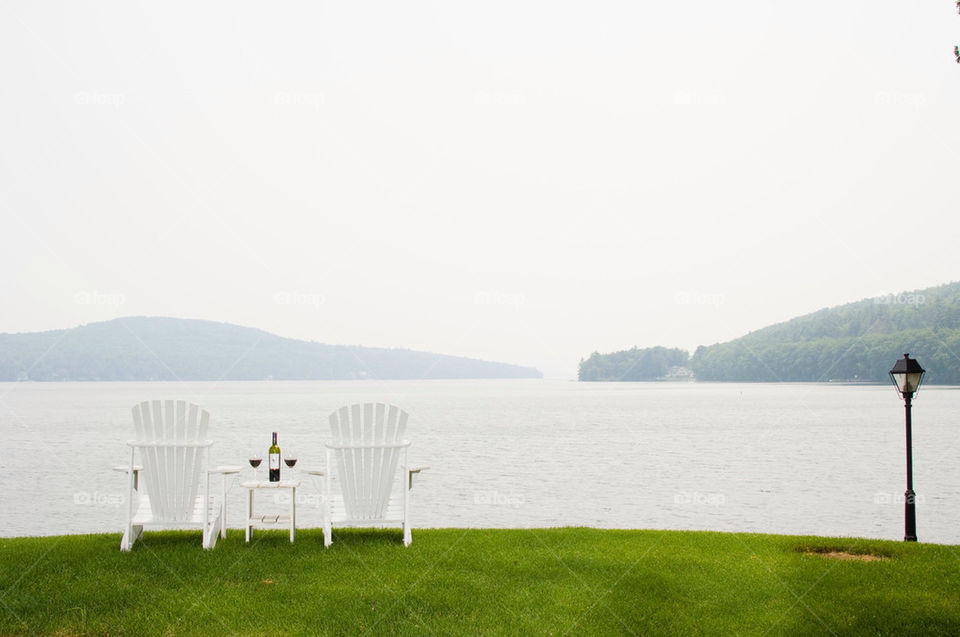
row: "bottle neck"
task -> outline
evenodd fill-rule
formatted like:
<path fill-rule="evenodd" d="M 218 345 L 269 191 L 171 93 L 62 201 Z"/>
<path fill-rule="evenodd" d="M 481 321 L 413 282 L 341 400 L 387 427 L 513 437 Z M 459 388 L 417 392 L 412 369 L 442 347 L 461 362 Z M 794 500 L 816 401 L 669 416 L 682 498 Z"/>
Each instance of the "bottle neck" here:
<path fill-rule="evenodd" d="M 275 446 L 277 445 L 277 434 L 278 433 L 274 432 L 272 434 L 272 445 Z"/>

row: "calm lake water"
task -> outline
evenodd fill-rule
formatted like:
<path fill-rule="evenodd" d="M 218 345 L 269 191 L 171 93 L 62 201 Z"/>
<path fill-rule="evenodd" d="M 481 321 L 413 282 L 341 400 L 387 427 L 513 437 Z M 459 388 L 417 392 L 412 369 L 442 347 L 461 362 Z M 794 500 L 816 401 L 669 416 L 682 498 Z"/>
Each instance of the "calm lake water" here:
<path fill-rule="evenodd" d="M 902 539 L 905 477 L 903 405 L 892 387 L 806 384 L 625 383 L 597 384 L 541 380 L 492 381 L 84 383 L 0 383 L 0 439 L 3 447 L 0 492 L 6 514 L 0 522 L 1 536 L 37 535 L 120 531 L 125 514 L 126 480 L 110 468 L 126 461 L 132 429 L 130 406 L 144 399 L 186 398 L 210 410 L 214 463 L 244 464 L 251 446 L 267 451 L 270 431 L 278 430 L 280 447 L 294 446 L 299 452 L 298 470 L 322 465 L 322 442 L 329 439 L 326 415 L 343 404 L 376 400 L 398 404 L 410 412 L 411 462 L 432 467 L 414 484 L 414 527 L 537 527 L 577 525 L 616 528 L 688 529 L 852 536 Z M 919 540 L 960 545 L 960 390 L 925 386 L 916 399 L 914 409 L 914 456 Z M 298 526 L 320 526 L 318 492 L 308 481 L 299 491 Z M 244 512 L 243 493 L 235 487 L 227 498 L 232 527 Z"/>

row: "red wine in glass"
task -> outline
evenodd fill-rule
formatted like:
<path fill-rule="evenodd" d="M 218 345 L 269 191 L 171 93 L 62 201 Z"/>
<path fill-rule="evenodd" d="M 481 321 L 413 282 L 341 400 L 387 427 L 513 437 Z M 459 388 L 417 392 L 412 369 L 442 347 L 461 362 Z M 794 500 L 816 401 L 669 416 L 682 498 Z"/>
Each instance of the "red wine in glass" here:
<path fill-rule="evenodd" d="M 263 458 L 261 452 L 256 448 L 254 448 L 249 451 L 248 459 L 250 464 L 253 469 L 256 469 L 261 463 Z"/>

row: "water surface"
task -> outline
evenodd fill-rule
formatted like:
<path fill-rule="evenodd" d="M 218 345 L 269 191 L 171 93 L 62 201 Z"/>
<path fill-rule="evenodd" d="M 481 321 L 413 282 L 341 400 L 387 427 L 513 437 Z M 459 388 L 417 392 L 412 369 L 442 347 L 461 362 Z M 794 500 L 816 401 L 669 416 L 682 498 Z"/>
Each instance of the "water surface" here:
<path fill-rule="evenodd" d="M 266 452 L 271 431 L 278 430 L 280 447 L 295 446 L 301 458 L 297 468 L 322 465 L 322 442 L 329 439 L 326 415 L 346 403 L 373 400 L 393 402 L 410 411 L 411 461 L 432 467 L 417 481 L 413 495 L 416 527 L 537 527 L 576 525 L 610 528 L 701 529 L 902 539 L 905 477 L 902 404 L 892 387 L 813 384 L 619 383 L 604 384 L 541 380 L 389 381 L 114 383 L 0 383 L 0 438 L 3 442 L 0 494 L 5 504 L 0 536 L 119 531 L 123 523 L 127 482 L 110 468 L 127 460 L 126 440 L 132 436 L 130 407 L 140 400 L 178 398 L 194 401 L 210 411 L 215 463 L 242 464 L 253 445 Z M 960 393 L 955 388 L 925 387 L 914 402 L 914 456 L 919 540 L 960 544 Z M 300 491 L 299 526 L 319 526 L 318 491 L 308 480 Z M 233 527 L 244 512 L 243 493 L 234 487 L 228 501 Z"/>

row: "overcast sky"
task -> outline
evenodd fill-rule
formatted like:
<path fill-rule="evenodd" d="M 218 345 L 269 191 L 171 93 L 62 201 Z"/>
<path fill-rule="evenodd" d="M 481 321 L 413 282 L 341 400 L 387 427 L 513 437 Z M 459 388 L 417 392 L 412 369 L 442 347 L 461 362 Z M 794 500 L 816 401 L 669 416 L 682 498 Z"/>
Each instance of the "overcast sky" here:
<path fill-rule="evenodd" d="M 320 342 L 412 348 L 537 366 L 551 376 L 573 376 L 581 355 L 659 344 L 693 349 L 831 305 L 959 279 L 960 72 L 951 52 L 960 39 L 960 16 L 951 0 L 926 1 L 534 2 L 436 2 L 132 3 L 4 2 L 0 9 L 0 299 L 0 333 L 53 329 L 129 315 L 158 315 L 226 321 Z"/>

